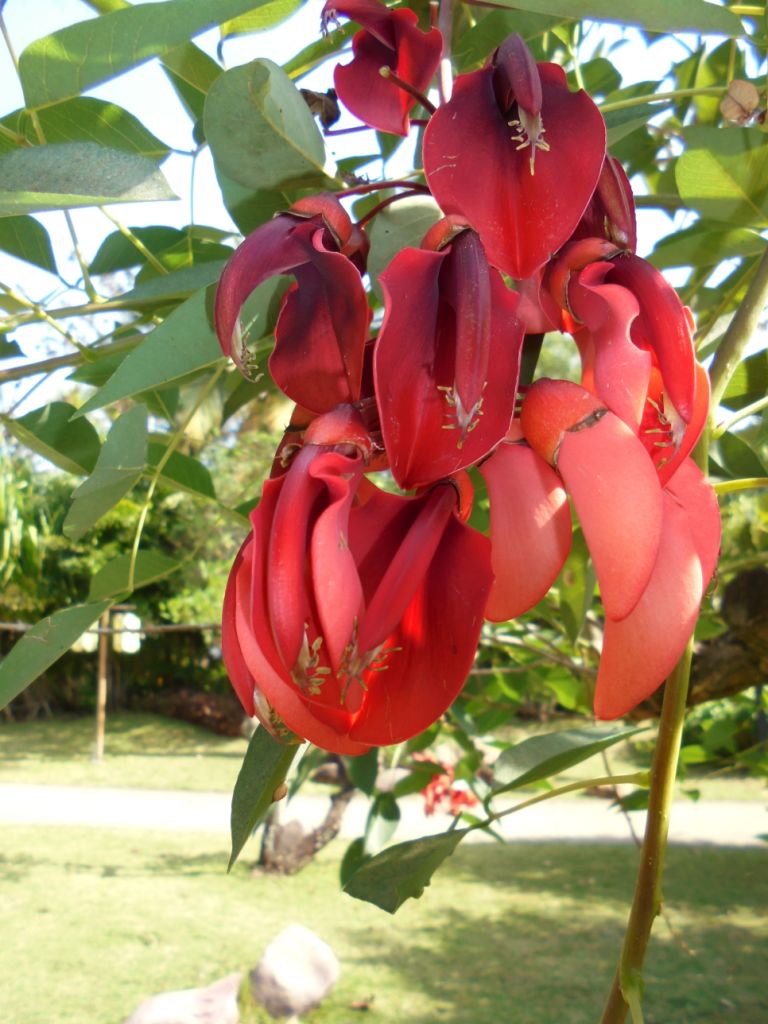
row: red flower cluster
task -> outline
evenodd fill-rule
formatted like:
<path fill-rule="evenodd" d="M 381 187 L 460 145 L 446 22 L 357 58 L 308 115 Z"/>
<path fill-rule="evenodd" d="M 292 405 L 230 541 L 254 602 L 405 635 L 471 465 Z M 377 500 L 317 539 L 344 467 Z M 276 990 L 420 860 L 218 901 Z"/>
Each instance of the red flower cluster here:
<path fill-rule="evenodd" d="M 329 750 L 350 754 L 410 738 L 439 717 L 459 693 L 473 660 L 483 619 L 504 620 L 527 611 L 545 595 L 565 563 L 571 539 L 570 497 L 593 558 L 607 621 L 594 707 L 599 717 L 619 717 L 649 695 L 670 672 L 691 634 L 719 547 L 719 515 L 713 492 L 689 456 L 707 418 L 708 377 L 695 358 L 689 315 L 658 271 L 635 255 L 634 206 L 628 180 L 605 149 L 605 127 L 598 109 L 584 92 L 571 93 L 561 67 L 534 61 L 521 38 L 512 35 L 481 70 L 457 78 L 452 98 L 432 115 L 424 134 L 424 171 L 431 193 L 445 214 L 420 245 L 400 251 L 381 275 L 385 317 L 374 339 L 364 281 L 368 240 L 336 196 L 323 194 L 301 201 L 249 235 L 228 264 L 217 291 L 216 324 L 223 349 L 248 374 L 250 358 L 241 335 L 241 316 L 253 289 L 277 274 L 295 278 L 282 300 L 269 367 L 276 384 L 298 405 L 229 580 L 224 606 L 223 651 L 230 676 L 244 707 L 278 735 L 296 734 Z M 340 100 L 369 126 L 405 135 L 416 95 L 428 86 L 440 58 L 439 32 L 422 32 L 413 13 L 368 0 L 349 0 L 325 7 L 324 24 L 343 13 L 360 23 L 351 64 L 336 69 L 335 84 Z M 524 335 L 551 329 L 571 333 L 582 358 L 582 383 L 542 379 L 517 393 Z M 484 477 L 490 499 L 490 537 L 470 528 L 472 466 Z M 369 475 L 385 468 L 406 495 L 380 490 Z"/>

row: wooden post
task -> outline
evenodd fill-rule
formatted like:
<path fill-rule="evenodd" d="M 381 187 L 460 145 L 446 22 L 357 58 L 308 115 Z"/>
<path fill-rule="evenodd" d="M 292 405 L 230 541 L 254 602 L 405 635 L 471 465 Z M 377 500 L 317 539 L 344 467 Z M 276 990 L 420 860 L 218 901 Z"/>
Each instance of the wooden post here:
<path fill-rule="evenodd" d="M 101 616 L 99 620 L 98 663 L 96 709 L 96 734 L 93 759 L 97 762 L 103 761 L 105 741 L 105 729 L 108 675 L 108 658 L 110 639 L 110 635 L 107 631 L 109 627 L 110 617 L 110 611 L 108 608 Z"/>

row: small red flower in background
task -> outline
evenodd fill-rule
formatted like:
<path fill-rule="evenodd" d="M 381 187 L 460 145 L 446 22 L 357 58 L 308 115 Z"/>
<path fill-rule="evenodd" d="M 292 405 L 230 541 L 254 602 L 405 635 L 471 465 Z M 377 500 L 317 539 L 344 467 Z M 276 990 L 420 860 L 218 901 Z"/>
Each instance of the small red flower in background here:
<path fill-rule="evenodd" d="M 353 37 L 353 61 L 346 65 L 337 65 L 334 74 L 334 83 L 338 96 L 346 107 L 365 124 L 382 131 L 406 136 L 410 129 L 409 113 L 418 100 L 395 82 L 380 75 L 380 69 L 387 67 L 419 94 L 426 91 L 438 67 L 443 45 L 441 33 L 435 28 L 425 33 L 419 28 L 417 14 L 406 8 L 392 10 L 375 0 L 328 0 L 322 12 L 322 22 L 324 29 L 341 14 L 360 24 L 363 29 Z"/>
<path fill-rule="evenodd" d="M 433 775 L 429 783 L 421 791 L 424 798 L 424 809 L 427 817 L 437 813 L 447 813 L 457 818 L 464 810 L 478 805 L 479 801 L 464 780 L 455 781 L 455 772 L 452 765 L 421 753 L 417 753 L 413 755 L 415 761 L 437 765 L 442 770 Z"/>

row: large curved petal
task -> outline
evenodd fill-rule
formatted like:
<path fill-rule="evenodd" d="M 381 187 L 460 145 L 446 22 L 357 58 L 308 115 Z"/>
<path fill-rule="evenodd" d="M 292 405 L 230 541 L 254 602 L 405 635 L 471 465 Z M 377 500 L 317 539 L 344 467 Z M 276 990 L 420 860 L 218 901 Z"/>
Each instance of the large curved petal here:
<path fill-rule="evenodd" d="M 606 620 L 603 646 L 596 687 L 594 710 L 599 719 L 612 719 L 624 715 L 648 697 L 670 674 L 680 657 L 695 627 L 704 586 L 701 565 L 691 533 L 687 512 L 669 495 L 664 494 L 663 531 L 657 559 L 648 585 L 631 614 L 621 621 Z"/>
<path fill-rule="evenodd" d="M 338 404 L 357 401 L 360 397 L 364 350 L 367 338 L 370 313 L 360 273 L 347 257 L 326 249 L 323 243 L 323 229 L 317 227 L 305 252 L 305 261 L 292 270 L 298 284 L 287 293 L 275 329 L 275 347 L 269 359 L 270 373 L 281 390 L 295 402 L 316 413 L 328 412 Z"/>
<path fill-rule="evenodd" d="M 254 590 L 253 568 L 248 560 L 244 560 L 236 577 L 236 622 L 237 640 L 244 663 L 257 684 L 261 693 L 290 730 L 320 747 L 336 753 L 355 755 L 365 753 L 371 745 L 351 739 L 348 734 L 353 717 L 343 708 L 325 710 L 322 720 L 287 673 L 277 671 L 267 658 L 254 632 L 254 621 L 258 615 L 266 613 L 266 608 L 253 607 L 252 616 L 246 615 L 247 595 Z"/>
<path fill-rule="evenodd" d="M 601 262 L 590 265 L 572 278 L 568 287 L 568 295 L 572 314 L 585 324 L 591 336 L 592 377 L 594 390 L 605 405 L 637 433 L 641 423 L 647 394 L 652 361 L 650 352 L 639 349 L 630 339 L 631 326 L 639 311 L 637 300 L 627 288 L 603 282 L 611 267 L 611 263 Z"/>
<path fill-rule="evenodd" d="M 693 415 L 694 394 L 696 389 L 695 368 L 695 357 L 689 318 L 676 292 L 657 269 L 640 257 L 625 253 L 612 261 L 608 281 L 624 286 L 634 294 L 639 304 L 639 313 L 633 325 L 632 336 L 640 344 L 647 345 L 653 352 L 658 362 L 664 382 L 665 390 L 678 413 L 687 424 Z"/>
<path fill-rule="evenodd" d="M 492 621 L 504 621 L 521 615 L 540 601 L 552 586 L 568 555 L 572 535 L 570 514 L 566 492 L 559 477 L 551 467 L 525 444 L 503 444 L 478 468 L 486 483 L 490 501 L 490 533 L 494 581 L 484 615 Z"/>
<path fill-rule="evenodd" d="M 618 621 L 630 614 L 646 588 L 657 557 L 662 527 L 662 493 L 654 466 L 641 443 L 628 427 L 612 413 L 606 412 L 600 419 L 565 432 L 560 443 L 557 468 L 574 503 L 595 568 L 607 617 Z"/>
<path fill-rule="evenodd" d="M 679 467 L 665 488 L 687 513 L 691 536 L 700 561 L 704 586 L 708 584 L 714 573 L 718 558 L 721 536 L 721 520 L 716 494 L 710 483 L 692 459 L 686 459 Z"/>
<path fill-rule="evenodd" d="M 337 66 L 334 72 L 334 83 L 339 97 L 347 108 L 364 123 L 379 130 L 406 136 L 410 127 L 408 113 L 417 101 L 413 96 L 379 73 L 382 67 L 387 67 L 422 94 L 427 88 L 437 68 L 442 50 L 442 38 L 436 28 L 425 34 L 419 29 L 417 15 L 408 9 L 386 11 L 388 25 L 378 16 L 376 33 L 370 30 L 364 17 L 351 15 L 366 28 L 353 37 L 353 60 L 350 64 Z"/>
<path fill-rule="evenodd" d="M 460 692 L 472 665 L 483 619 L 483 613 L 492 579 L 488 539 L 453 517 L 448 522 L 439 546 L 393 637 L 393 646 L 382 671 L 372 672 L 367 676 L 368 695 L 350 731 L 350 738 L 365 743 L 380 745 L 400 742 L 417 734 L 439 718 Z"/>
<path fill-rule="evenodd" d="M 460 243 L 437 252 L 407 248 L 398 254 L 380 278 L 386 301 L 385 317 L 374 352 L 374 375 L 383 436 L 393 475 L 403 490 L 429 484 L 477 462 L 503 438 L 513 415 L 523 328 L 516 316 L 517 295 L 505 286 L 499 274 L 473 252 L 464 260 L 467 247 Z"/>
<path fill-rule="evenodd" d="M 509 123 L 515 113 L 499 110 L 494 89 L 494 70 L 491 66 L 457 78 L 452 99 L 437 110 L 430 120 L 424 135 L 424 168 L 432 193 L 445 214 L 461 214 L 480 235 L 491 263 L 516 279 L 530 277 L 570 237 L 597 185 L 605 153 L 605 126 L 597 108 L 585 92 L 570 93 L 563 70 L 554 64 L 538 64 L 542 87 L 541 115 L 549 150 L 537 152 L 533 174 L 530 169 L 530 148 L 519 148 Z"/>

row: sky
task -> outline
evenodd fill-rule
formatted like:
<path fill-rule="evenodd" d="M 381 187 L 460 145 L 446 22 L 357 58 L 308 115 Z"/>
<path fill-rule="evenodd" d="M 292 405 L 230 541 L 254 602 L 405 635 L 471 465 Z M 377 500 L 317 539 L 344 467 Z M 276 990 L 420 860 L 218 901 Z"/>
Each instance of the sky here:
<path fill-rule="evenodd" d="M 132 227 L 149 224 L 187 225 L 192 210 L 194 222 L 236 231 L 222 201 L 207 148 L 193 161 L 190 155 L 194 148 L 191 122 L 157 62 L 151 61 L 93 89 L 87 94 L 117 103 L 135 115 L 153 134 L 178 151 L 165 160 L 162 170 L 180 200 L 156 203 L 120 204 L 108 207 L 115 216 Z M 226 41 L 222 50 L 227 68 L 264 56 L 281 63 L 318 37 L 323 0 L 311 0 L 293 16 L 272 31 Z M 81 0 L 7 0 L 3 12 L 7 29 L 17 55 L 34 39 L 72 23 L 95 15 Z M 633 32 L 607 26 L 601 38 L 613 45 L 610 55 L 622 74 L 625 84 L 662 74 L 672 61 L 685 55 L 686 39 L 668 39 L 642 51 Z M 36 301 L 48 300 L 55 291 L 57 304 L 68 305 L 83 300 L 81 291 L 64 291 L 54 277 L 0 252 L 0 279 Z M 73 244 L 61 212 L 37 215 L 49 232 L 59 267 L 68 282 L 76 286 L 81 273 L 73 255 Z M 72 210 L 71 217 L 83 255 L 89 260 L 114 227 L 99 210 Z M 22 93 L 7 49 L 0 40 L 0 117 L 23 105 Z M 28 358 L 38 359 L 60 349 L 60 342 L 48 329 L 29 328 L 14 335 Z M 675 223 L 662 213 L 644 212 L 640 219 L 639 251 L 646 254 L 658 238 L 673 229 Z M 301 84 L 322 90 L 332 86 L 332 67 L 314 70 Z M 359 148 L 360 136 L 342 136 L 331 141 L 336 156 Z M 218 29 L 197 36 L 196 43 L 214 57 L 219 40 Z M 6 386 L 0 406 L 4 412 L 20 399 L 21 390 Z M 50 398 L 37 392 L 21 408 L 33 408 Z M 356 123 L 349 115 L 344 115 L 340 127 Z"/>

